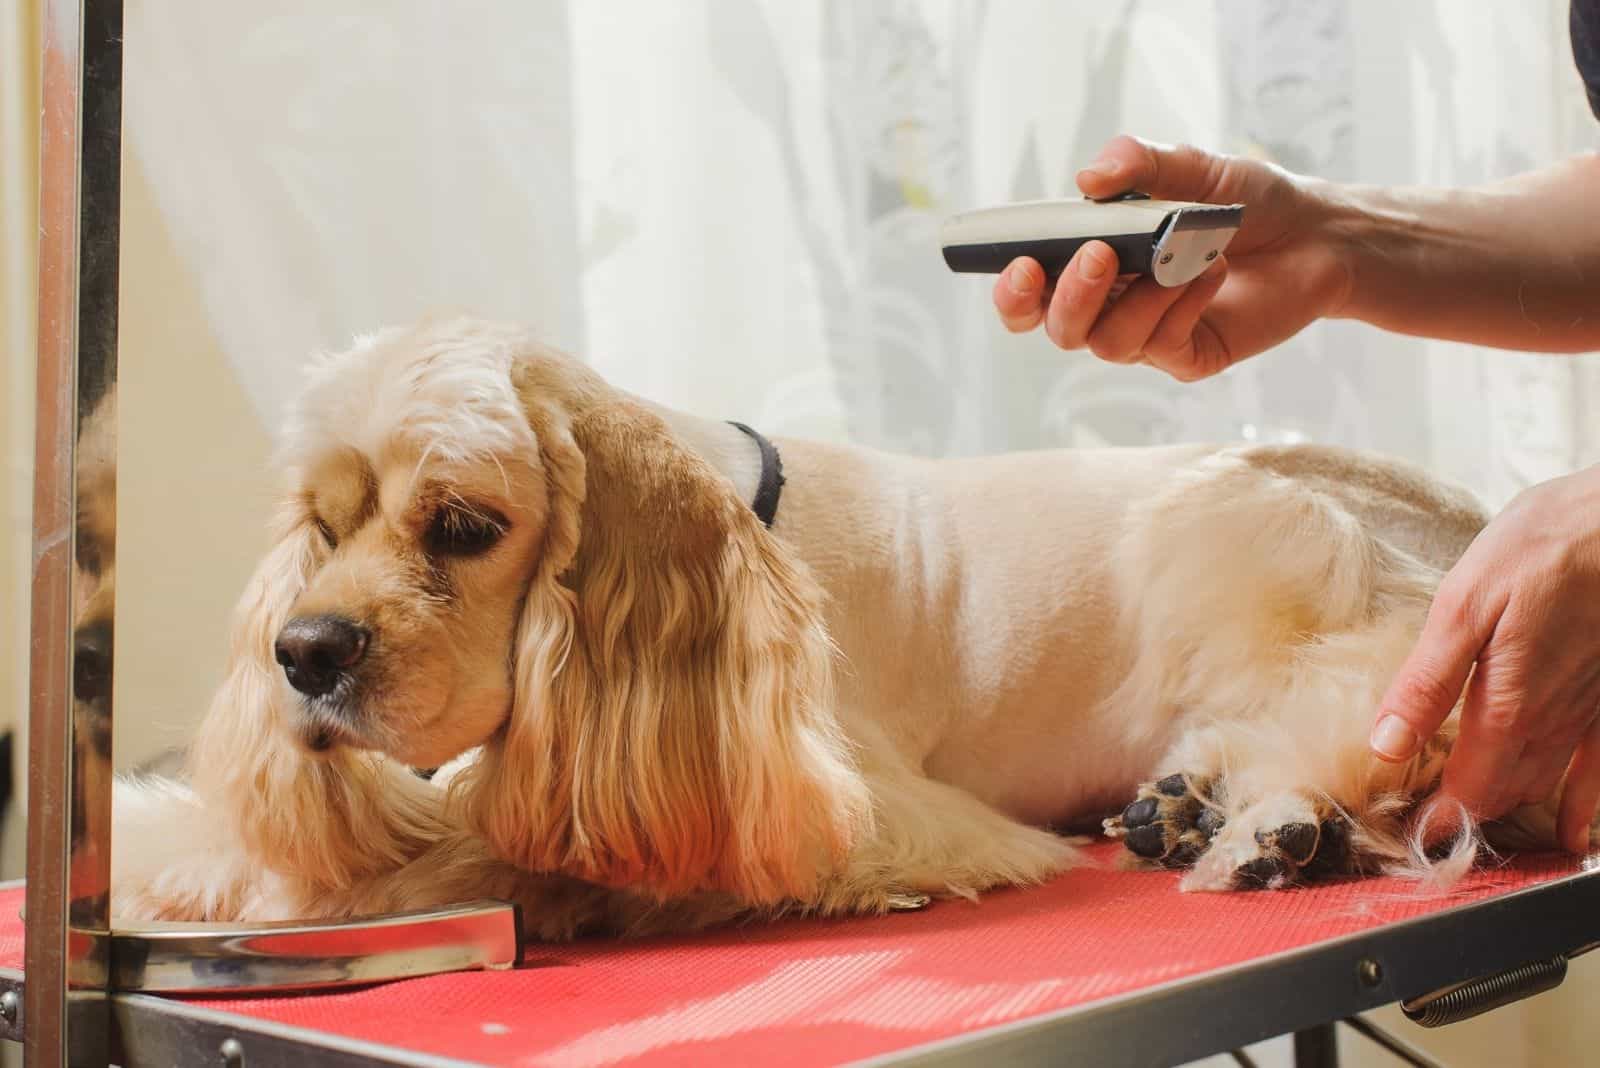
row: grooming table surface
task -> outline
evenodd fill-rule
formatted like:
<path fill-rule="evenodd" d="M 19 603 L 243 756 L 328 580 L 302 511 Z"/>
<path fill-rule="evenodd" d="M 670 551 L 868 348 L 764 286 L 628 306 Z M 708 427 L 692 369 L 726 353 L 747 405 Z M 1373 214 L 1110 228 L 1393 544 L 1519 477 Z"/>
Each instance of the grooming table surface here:
<path fill-rule="evenodd" d="M 452 974 L 316 995 L 191 999 L 193 1006 L 459 1061 L 496 1065 L 702 1064 L 820 1065 L 863 1059 L 1130 994 L 1557 880 L 1579 869 L 1570 857 L 1534 856 L 1476 873 L 1449 894 L 1423 893 L 1412 883 L 1389 879 L 1353 880 L 1274 893 L 1182 894 L 1176 873 L 1116 871 L 1114 846 L 1098 845 L 1089 850 L 1100 866 L 1071 872 L 1040 888 L 990 893 L 978 903 L 942 901 L 920 912 L 838 921 L 797 920 L 685 938 L 531 947 L 521 968 L 505 972 Z M 0 892 L 0 968 L 22 969 L 21 889 Z"/>

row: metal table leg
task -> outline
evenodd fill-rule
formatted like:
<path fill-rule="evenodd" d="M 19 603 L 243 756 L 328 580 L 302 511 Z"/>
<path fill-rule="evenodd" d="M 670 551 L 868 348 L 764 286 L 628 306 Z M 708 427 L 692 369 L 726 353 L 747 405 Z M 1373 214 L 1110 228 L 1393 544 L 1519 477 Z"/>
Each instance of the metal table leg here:
<path fill-rule="evenodd" d="M 1294 1036 L 1294 1061 L 1296 1068 L 1338 1068 L 1338 1054 L 1337 1035 L 1334 1024 L 1330 1023 L 1296 1032 Z"/>

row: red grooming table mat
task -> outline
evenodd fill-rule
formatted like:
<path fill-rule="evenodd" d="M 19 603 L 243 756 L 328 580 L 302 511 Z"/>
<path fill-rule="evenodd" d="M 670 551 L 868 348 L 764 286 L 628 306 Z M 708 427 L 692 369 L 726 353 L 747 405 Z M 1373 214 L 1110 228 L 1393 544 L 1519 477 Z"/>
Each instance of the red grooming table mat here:
<path fill-rule="evenodd" d="M 1180 894 L 1175 873 L 1114 870 L 1115 845 L 1091 849 L 1101 867 L 1073 871 L 1040 888 L 989 893 L 978 903 L 942 901 L 921 912 L 835 921 L 798 920 L 682 938 L 532 947 L 519 970 L 436 976 L 335 993 L 194 1000 L 211 1009 L 459 1060 L 505 1066 L 762 1064 L 821 1065 L 854 1060 L 1099 1000 L 1529 887 L 1577 871 L 1572 857 L 1536 856 L 1477 872 L 1447 894 L 1423 892 L 1413 883 L 1390 879 L 1355 880 L 1278 892 Z M 22 967 L 19 889 L 0 893 L 0 967 Z"/>

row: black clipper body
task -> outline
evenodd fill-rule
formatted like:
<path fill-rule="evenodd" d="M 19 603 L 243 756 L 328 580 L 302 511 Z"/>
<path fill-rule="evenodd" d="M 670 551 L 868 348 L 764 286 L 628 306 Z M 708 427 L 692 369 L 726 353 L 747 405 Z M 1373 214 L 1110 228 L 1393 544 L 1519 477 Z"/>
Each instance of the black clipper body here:
<path fill-rule="evenodd" d="M 948 218 L 940 232 L 944 259 L 952 271 L 968 273 L 999 273 L 1017 256 L 1033 256 L 1051 278 L 1059 274 L 1080 246 L 1094 239 L 1112 246 L 1119 259 L 1118 274 L 1149 274 L 1162 286 L 1179 286 L 1195 279 L 1223 252 L 1241 224 L 1244 206 L 1155 200 L 1135 192 L 1108 200 L 1077 199 L 1027 202 L 961 213 Z"/>

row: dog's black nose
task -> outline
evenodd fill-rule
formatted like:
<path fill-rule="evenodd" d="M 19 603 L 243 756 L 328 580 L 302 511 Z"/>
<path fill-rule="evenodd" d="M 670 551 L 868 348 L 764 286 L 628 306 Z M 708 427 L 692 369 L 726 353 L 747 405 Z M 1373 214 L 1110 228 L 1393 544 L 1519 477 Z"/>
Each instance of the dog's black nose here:
<path fill-rule="evenodd" d="M 108 695 L 112 674 L 113 650 L 113 632 L 111 621 L 100 621 L 79 627 L 74 638 L 73 682 L 74 696 L 80 702 L 91 702 Z"/>
<path fill-rule="evenodd" d="M 359 663 L 366 651 L 370 635 L 366 629 L 343 617 L 332 614 L 292 619 L 282 629 L 275 643 L 276 660 L 282 666 L 291 685 L 305 695 L 315 697 L 330 693 L 349 669 Z"/>

